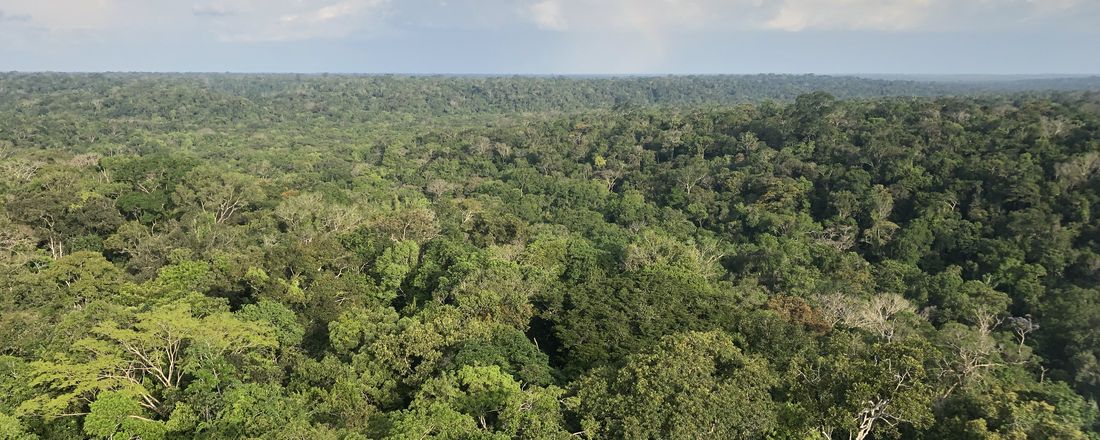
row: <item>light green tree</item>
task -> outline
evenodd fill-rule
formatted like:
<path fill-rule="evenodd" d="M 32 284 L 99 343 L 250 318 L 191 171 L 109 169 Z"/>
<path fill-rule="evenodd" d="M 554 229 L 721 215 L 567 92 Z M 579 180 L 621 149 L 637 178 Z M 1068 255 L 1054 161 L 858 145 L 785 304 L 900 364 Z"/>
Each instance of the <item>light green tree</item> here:
<path fill-rule="evenodd" d="M 426 438 L 449 439 L 566 439 L 571 435 L 562 429 L 564 420 L 558 403 L 563 391 L 555 387 L 523 386 L 496 366 L 464 366 L 459 370 L 425 383 L 407 409 L 395 415 L 389 439 L 421 439 Z"/>
<path fill-rule="evenodd" d="M 188 302 L 177 302 L 145 312 L 135 313 L 129 322 L 103 322 L 95 326 L 91 336 L 74 343 L 71 351 L 52 359 L 32 363 L 33 377 L 29 385 L 42 389 L 42 394 L 23 403 L 18 409 L 19 413 L 51 417 L 80 414 L 90 407 L 93 413 L 98 407 L 106 419 L 115 420 L 121 411 L 137 417 L 166 421 L 171 414 L 174 399 L 195 380 L 222 383 L 234 377 L 246 378 L 250 369 L 262 370 L 271 363 L 273 349 L 277 346 L 276 333 L 270 324 L 241 320 L 224 310 L 206 314 L 197 313 Z M 106 429 L 106 420 L 96 430 Z M 109 399 L 98 406 L 99 399 Z"/>

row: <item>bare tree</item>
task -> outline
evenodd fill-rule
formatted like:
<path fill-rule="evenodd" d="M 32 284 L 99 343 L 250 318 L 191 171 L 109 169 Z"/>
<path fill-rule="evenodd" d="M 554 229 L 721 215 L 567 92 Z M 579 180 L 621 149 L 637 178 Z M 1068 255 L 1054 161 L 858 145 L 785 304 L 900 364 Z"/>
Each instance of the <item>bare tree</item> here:
<path fill-rule="evenodd" d="M 1008 324 L 1016 336 L 1018 341 L 1017 354 L 1021 354 L 1023 348 L 1026 342 L 1027 335 L 1039 329 L 1041 327 L 1032 320 L 1030 314 L 1027 314 L 1023 317 L 1012 317 L 1008 318 Z"/>
<path fill-rule="evenodd" d="M 908 301 L 899 295 L 891 293 L 875 296 L 855 310 L 845 321 L 846 325 L 867 330 L 877 334 L 887 340 L 892 340 L 895 330 L 894 317 L 903 312 L 914 312 L 914 308 Z"/>

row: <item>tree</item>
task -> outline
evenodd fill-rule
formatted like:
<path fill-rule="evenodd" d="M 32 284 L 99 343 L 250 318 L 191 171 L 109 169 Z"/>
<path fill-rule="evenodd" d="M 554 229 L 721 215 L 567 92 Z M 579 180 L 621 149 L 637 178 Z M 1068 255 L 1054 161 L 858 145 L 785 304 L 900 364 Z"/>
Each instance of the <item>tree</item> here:
<path fill-rule="evenodd" d="M 549 356 L 540 350 L 539 346 L 518 329 L 500 324 L 487 338 L 473 338 L 462 343 L 453 356 L 452 364 L 456 366 L 473 365 L 496 365 L 503 371 L 522 383 L 546 386 L 554 383 L 554 372 L 549 364 Z"/>
<path fill-rule="evenodd" d="M 274 214 L 286 227 L 288 231 L 306 242 L 311 242 L 319 237 L 349 233 L 359 228 L 365 221 L 365 214 L 357 206 L 346 206 L 330 202 L 322 194 L 312 193 L 290 196 L 274 209 Z"/>
<path fill-rule="evenodd" d="M 0 265 L 7 266 L 19 266 L 28 262 L 32 257 L 38 240 L 34 235 L 33 229 L 27 226 L 15 223 L 0 211 Z"/>
<path fill-rule="evenodd" d="M 762 359 L 742 354 L 729 336 L 721 332 L 687 332 L 664 337 L 654 348 L 630 357 L 623 367 L 616 369 L 598 369 L 575 384 L 576 396 L 570 401 L 579 417 L 586 436 L 598 438 L 649 439 L 752 438 L 765 435 L 776 428 L 776 407 L 768 394 L 775 378 Z"/>
<path fill-rule="evenodd" d="M 380 288 L 385 292 L 393 292 L 392 297 L 399 296 L 401 286 L 408 275 L 413 272 L 418 262 L 420 249 L 415 241 L 408 240 L 399 242 L 388 248 L 375 260 L 374 272 L 377 276 Z"/>
<path fill-rule="evenodd" d="M 936 423 L 928 432 L 928 436 L 978 438 L 1030 438 L 1089 439 L 1095 437 L 1095 425 L 1098 413 L 1094 404 L 1073 393 L 1069 386 L 1062 382 L 1045 381 L 1041 383 L 1029 380 L 1017 380 L 1006 378 L 990 381 L 984 389 L 967 389 L 943 401 L 938 405 Z"/>
<path fill-rule="evenodd" d="M 91 302 L 109 300 L 124 303 L 134 298 L 127 298 L 121 294 L 125 286 L 125 281 L 120 270 L 108 261 L 98 252 L 80 251 L 61 258 L 34 276 L 32 291 L 26 295 L 27 304 L 59 312 L 69 309 L 86 307 Z"/>
<path fill-rule="evenodd" d="M 84 432 L 90 436 L 102 438 L 111 438 L 117 436 L 125 438 L 159 439 L 164 438 L 166 429 L 164 423 L 149 419 L 150 413 L 149 408 L 143 408 L 136 397 L 131 395 L 132 389 L 122 391 L 106 391 L 99 394 L 94 401 L 89 404 L 89 411 L 84 421 Z"/>
<path fill-rule="evenodd" d="M 637 352 L 657 342 L 661 337 L 679 332 L 693 330 L 703 331 L 721 328 L 731 321 L 739 298 L 730 292 L 717 289 L 700 275 L 669 267 L 657 265 L 639 271 L 623 273 L 613 277 L 596 279 L 566 289 L 565 310 L 557 319 L 554 330 L 571 362 L 567 369 L 577 370 L 609 364 L 631 353 Z"/>
<path fill-rule="evenodd" d="M 265 198 L 261 184 L 256 178 L 237 172 L 224 170 L 209 166 L 197 167 L 187 174 L 172 196 L 172 200 L 176 205 L 193 209 L 212 217 L 215 223 L 220 224 L 228 223 L 239 214 L 251 208 Z"/>
<path fill-rule="evenodd" d="M 373 222 L 372 227 L 388 237 L 393 241 L 403 241 L 410 240 L 420 243 L 424 243 L 439 235 L 439 226 L 434 211 L 421 207 L 405 207 L 380 217 Z"/>
<path fill-rule="evenodd" d="M 18 419 L 9 415 L 0 412 L 0 440 L 35 440 L 39 437 L 35 435 L 27 432 L 25 428 Z"/>
<path fill-rule="evenodd" d="M 149 413 L 152 419 L 164 421 L 172 414 L 173 400 L 191 384 L 208 382 L 219 387 L 234 377 L 245 379 L 252 373 L 262 371 L 270 361 L 270 352 L 276 345 L 273 328 L 266 324 L 242 321 L 225 311 L 202 312 L 186 302 L 177 302 L 134 315 L 131 322 L 102 322 L 93 329 L 94 336 L 75 342 L 72 352 L 52 360 L 34 362 L 32 386 L 41 387 L 43 394 L 19 406 L 20 413 L 54 417 L 77 414 L 90 403 L 93 411 L 98 407 L 105 418 L 97 433 L 117 425 L 119 414 L 126 413 L 125 418 L 139 420 Z M 101 405 L 94 405 L 101 399 L 106 399 Z"/>
<path fill-rule="evenodd" d="M 869 227 L 862 232 L 862 241 L 874 247 L 883 247 L 891 240 L 894 234 L 900 227 L 888 219 L 894 207 L 893 195 L 883 185 L 877 185 L 872 188 L 871 199 L 867 201 L 867 214 Z"/>
<path fill-rule="evenodd" d="M 1100 386 L 1100 104 L 1096 78 L 965 85 L 789 75 L 609 78 L 81 74 L 0 74 L 0 438 L 248 438 L 350 440 L 373 438 L 890 438 L 1096 438 Z M 1034 87 L 1066 90 L 1002 95 Z"/>
<path fill-rule="evenodd" d="M 405 439 L 429 437 L 443 439 L 493 439 L 504 438 L 527 439 L 571 439 L 568 432 L 562 430 L 563 420 L 558 401 L 563 391 L 555 387 L 544 388 L 530 385 L 526 389 L 496 366 L 464 366 L 459 370 L 424 384 L 407 410 L 396 413 L 388 438 Z"/>
<path fill-rule="evenodd" d="M 930 356 L 928 344 L 917 340 L 911 340 L 875 343 L 865 349 L 845 340 L 835 340 L 825 355 L 805 360 L 792 368 L 792 397 L 805 413 L 806 419 L 815 432 L 827 439 L 845 438 L 861 440 L 873 435 L 887 435 L 904 425 L 919 429 L 929 426 L 932 420 L 931 404 L 935 389 L 930 384 L 933 375 L 925 368 Z"/>

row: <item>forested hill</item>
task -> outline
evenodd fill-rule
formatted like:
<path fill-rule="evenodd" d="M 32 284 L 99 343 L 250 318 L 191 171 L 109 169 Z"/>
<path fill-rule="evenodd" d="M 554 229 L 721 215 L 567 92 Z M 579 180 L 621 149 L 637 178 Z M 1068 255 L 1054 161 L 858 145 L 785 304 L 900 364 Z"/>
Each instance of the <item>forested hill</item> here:
<path fill-rule="evenodd" d="M 819 91 L 780 102 L 693 106 L 613 106 L 565 85 L 593 84 L 626 90 L 648 81 L 666 81 L 673 87 L 760 77 L 605 80 L 244 76 L 24 75 L 4 76 L 0 102 L 0 439 L 182 439 L 769 440 L 1100 440 L 1100 93 L 1093 92 L 974 96 L 841 99 Z M 522 101 L 554 113 L 520 114 L 500 108 L 508 99 L 450 103 L 450 85 L 480 83 L 521 97 L 548 83 L 555 92 Z M 777 82 L 840 81 L 815 77 L 778 77 Z M 466 116 L 437 116 L 450 107 Z"/>
<path fill-rule="evenodd" d="M 91 110 L 100 117 L 155 116 L 170 120 L 196 121 L 211 118 L 297 118 L 306 113 L 341 120 L 367 120 L 395 114 L 428 115 L 529 112 L 561 112 L 629 106 L 655 106 L 678 107 L 739 104 L 766 100 L 789 101 L 802 94 L 820 90 L 840 98 L 869 98 L 899 96 L 982 95 L 1027 92 L 1100 90 L 1100 77 L 1080 77 L 999 81 L 992 79 L 944 82 L 872 79 L 849 76 L 786 75 L 667 76 L 649 77 L 506 77 L 303 75 L 281 74 L 42 74 L 0 73 L 0 111 L 4 114 L 47 111 L 57 113 Z"/>

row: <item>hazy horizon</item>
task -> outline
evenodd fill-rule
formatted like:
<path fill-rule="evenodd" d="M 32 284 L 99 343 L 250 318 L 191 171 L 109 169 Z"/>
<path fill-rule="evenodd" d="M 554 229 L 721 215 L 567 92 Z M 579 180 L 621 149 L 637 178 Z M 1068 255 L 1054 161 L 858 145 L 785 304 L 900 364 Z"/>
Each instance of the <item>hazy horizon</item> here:
<path fill-rule="evenodd" d="M 1064 74 L 1055 73 L 1037 74 L 981 74 L 969 73 L 947 74 L 920 74 L 842 73 L 825 74 L 810 72 L 765 72 L 729 74 L 725 73 L 659 73 L 594 74 L 576 73 L 565 74 L 472 72 L 468 73 L 434 72 L 325 72 L 321 69 L 314 72 L 296 72 L 296 70 L 285 70 L 278 72 L 271 70 L 255 70 L 251 73 L 244 70 L 0 70 L 0 74 L 51 74 L 74 75 L 233 75 L 280 76 L 293 75 L 316 76 L 374 76 L 429 77 L 491 78 L 525 77 L 530 78 L 609 78 L 711 77 L 734 76 L 813 76 L 912 81 L 933 81 L 933 83 L 952 83 L 952 81 L 1005 81 L 1042 79 L 1075 79 L 1100 77 L 1100 73 Z"/>

